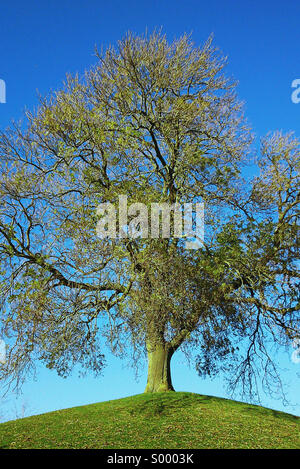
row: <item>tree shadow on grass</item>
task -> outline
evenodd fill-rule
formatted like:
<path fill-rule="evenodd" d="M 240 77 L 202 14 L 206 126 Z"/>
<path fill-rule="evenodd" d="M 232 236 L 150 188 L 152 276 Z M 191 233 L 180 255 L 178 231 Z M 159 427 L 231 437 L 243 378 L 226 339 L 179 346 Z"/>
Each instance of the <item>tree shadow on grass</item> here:
<path fill-rule="evenodd" d="M 249 413 L 252 415 L 263 417 L 268 415 L 284 421 L 288 420 L 294 423 L 300 423 L 300 417 L 298 417 L 294 415 L 282 412 L 271 409 L 261 408 L 257 406 L 258 407 L 247 406 L 240 410 L 244 413 Z"/>
<path fill-rule="evenodd" d="M 210 396 L 193 396 L 185 395 L 178 397 L 175 395 L 170 398 L 170 395 L 165 394 L 158 397 L 153 395 L 153 398 L 140 403 L 128 410 L 131 415 L 141 415 L 143 414 L 148 417 L 153 416 L 166 415 L 177 410 L 194 406 L 198 404 L 207 404 L 211 402 L 214 398 Z"/>

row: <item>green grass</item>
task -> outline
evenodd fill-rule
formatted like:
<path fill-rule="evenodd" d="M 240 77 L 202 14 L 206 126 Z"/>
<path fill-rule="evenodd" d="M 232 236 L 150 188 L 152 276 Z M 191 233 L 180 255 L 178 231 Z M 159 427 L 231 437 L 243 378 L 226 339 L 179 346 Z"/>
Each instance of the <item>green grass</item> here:
<path fill-rule="evenodd" d="M 58 411 L 0 424 L 0 448 L 98 448 L 110 449 L 131 448 L 138 449 L 143 448 L 158 449 L 162 448 L 175 449 L 218 448 L 295 448 L 300 449 L 300 418 L 295 416 L 261 407 L 219 398 L 183 392 L 143 394 L 121 399 Z"/>

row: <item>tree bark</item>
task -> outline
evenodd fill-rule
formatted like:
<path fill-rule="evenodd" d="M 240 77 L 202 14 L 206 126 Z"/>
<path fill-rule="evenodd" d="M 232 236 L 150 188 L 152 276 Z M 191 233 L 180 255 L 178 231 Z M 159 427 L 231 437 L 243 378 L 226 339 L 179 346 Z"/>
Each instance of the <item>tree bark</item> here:
<path fill-rule="evenodd" d="M 172 349 L 170 348 L 169 344 L 163 343 L 159 343 L 147 346 L 148 354 L 148 375 L 147 384 L 144 392 L 159 392 L 174 391 L 171 379 L 170 363 L 173 353 Z"/>

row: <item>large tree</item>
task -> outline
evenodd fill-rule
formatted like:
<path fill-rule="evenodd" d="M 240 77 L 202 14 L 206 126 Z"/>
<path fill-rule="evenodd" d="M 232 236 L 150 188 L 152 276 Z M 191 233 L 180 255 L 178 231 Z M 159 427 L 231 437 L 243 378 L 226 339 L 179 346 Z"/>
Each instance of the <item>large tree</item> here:
<path fill-rule="evenodd" d="M 69 76 L 62 90 L 41 101 L 36 111 L 27 114 L 27 123 L 13 126 L 1 134 L 0 145 L 1 171 L 0 245 L 1 267 L 1 334 L 8 344 L 7 361 L 1 368 L 2 378 L 12 381 L 21 380 L 39 359 L 65 377 L 76 363 L 97 373 L 104 366 L 103 343 L 109 344 L 113 352 L 122 356 L 129 346 L 134 361 L 148 353 L 147 392 L 173 390 L 170 369 L 171 356 L 180 348 L 188 353 L 191 347 L 196 354 L 196 367 L 200 375 L 210 374 L 226 367 L 232 371 L 232 387 L 240 384 L 253 395 L 260 373 L 265 386 L 277 385 L 280 377 L 271 347 L 289 344 L 299 333 L 299 273 L 296 265 L 299 247 L 297 233 L 300 142 L 291 134 L 276 133 L 263 139 L 259 154 L 254 154 L 253 139 L 235 92 L 236 84 L 224 75 L 225 60 L 213 46 L 210 38 L 202 47 L 196 47 L 186 35 L 170 44 L 161 33 L 139 38 L 129 33 L 117 46 L 97 55 L 99 62 L 81 78 Z M 202 202 L 205 209 L 205 239 L 193 249 L 186 249 L 185 238 L 163 235 L 155 238 L 135 236 L 117 220 L 116 226 L 121 236 L 99 238 L 96 230 L 99 205 L 109 202 L 117 207 L 120 195 L 126 195 L 129 203 L 140 202 L 150 209 L 152 203 L 178 204 Z"/>

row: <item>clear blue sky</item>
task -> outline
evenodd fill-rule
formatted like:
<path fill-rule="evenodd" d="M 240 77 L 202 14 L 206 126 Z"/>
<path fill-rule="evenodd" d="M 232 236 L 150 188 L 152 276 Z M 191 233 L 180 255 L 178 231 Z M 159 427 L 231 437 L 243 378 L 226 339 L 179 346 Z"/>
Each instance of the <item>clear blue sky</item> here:
<path fill-rule="evenodd" d="M 67 73 L 82 72 L 95 62 L 94 47 L 116 42 L 129 30 L 139 33 L 162 26 L 169 40 L 190 31 L 196 44 L 202 43 L 213 32 L 214 42 L 229 58 L 227 72 L 239 81 L 238 92 L 245 105 L 246 114 L 258 138 L 271 130 L 280 129 L 285 131 L 294 130 L 299 136 L 300 116 L 300 104 L 293 104 L 291 100 L 291 82 L 300 77 L 299 45 L 300 41 L 300 0 L 212 0 L 208 1 L 198 0 L 105 0 L 53 0 L 45 2 L 15 0 L 1 4 L 0 55 L 0 79 L 5 80 L 7 88 L 7 103 L 0 105 L 0 129 L 4 128 L 12 119 L 19 120 L 25 107 L 31 109 L 37 104 L 37 91 L 42 94 L 59 88 Z M 58 378 L 55 373 L 41 368 L 36 381 L 29 380 L 24 389 L 24 394 L 17 401 L 14 395 L 9 396 L 4 407 L 7 418 L 22 414 L 21 405 L 26 404 L 27 415 L 121 397 L 142 392 L 145 386 L 146 368 L 142 370 L 140 380 L 136 382 L 134 372 L 130 369 L 123 368 L 121 361 L 108 355 L 109 366 L 105 369 L 103 378 L 94 379 L 90 377 L 79 380 L 75 375 L 65 380 Z M 173 359 L 173 380 L 176 389 L 197 392 L 226 397 L 222 376 L 213 381 L 200 380 L 193 369 L 187 367 L 179 352 Z M 283 407 L 280 402 L 264 397 L 263 405 L 300 415 L 299 380 L 296 375 L 300 370 L 300 364 L 294 364 L 288 356 L 279 358 L 288 371 L 284 375 L 289 384 L 288 395 L 294 405 Z"/>

